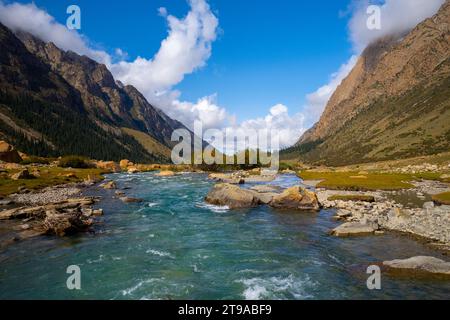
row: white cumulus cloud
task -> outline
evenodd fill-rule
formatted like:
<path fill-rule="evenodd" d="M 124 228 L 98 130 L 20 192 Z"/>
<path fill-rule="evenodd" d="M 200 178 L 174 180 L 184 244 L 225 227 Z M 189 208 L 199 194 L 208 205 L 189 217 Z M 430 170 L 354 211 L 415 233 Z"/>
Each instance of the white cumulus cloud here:
<path fill-rule="evenodd" d="M 110 67 L 116 78 L 125 83 L 134 85 L 139 90 L 152 100 L 152 96 L 156 95 L 169 90 L 184 79 L 184 76 L 193 72 L 199 68 L 204 66 L 211 55 L 211 48 L 212 42 L 216 39 L 216 35 L 218 24 L 218 20 L 211 11 L 208 4 L 203 0 L 189 0 L 191 9 L 185 17 L 180 19 L 174 16 L 168 14 L 167 9 L 163 8 L 159 8 L 159 14 L 166 18 L 169 28 L 167 37 L 162 41 L 158 53 L 151 59 L 139 57 L 134 61 L 130 62 L 122 61 Z"/>
<path fill-rule="evenodd" d="M 90 48 L 87 39 L 74 30 L 69 30 L 66 26 L 59 23 L 53 17 L 43 10 L 38 8 L 34 3 L 26 4 L 15 3 L 5 4 L 0 0 L 0 21 L 9 28 L 14 31 L 22 31 L 30 33 L 46 42 L 52 42 L 61 49 L 73 51 L 81 55 L 86 55 L 99 62 L 110 66 L 111 60 L 110 55 L 103 51 Z"/>
<path fill-rule="evenodd" d="M 446 0 L 385 0 L 380 6 L 381 16 L 381 29 L 368 30 L 367 23 L 368 16 L 367 11 L 367 7 L 372 3 L 376 5 L 379 1 L 375 2 L 366 0 L 355 3 L 353 13 L 349 25 L 350 37 L 356 51 L 360 52 L 368 45 L 377 39 L 389 35 L 402 34 L 409 31 L 422 21 L 434 15 Z"/>

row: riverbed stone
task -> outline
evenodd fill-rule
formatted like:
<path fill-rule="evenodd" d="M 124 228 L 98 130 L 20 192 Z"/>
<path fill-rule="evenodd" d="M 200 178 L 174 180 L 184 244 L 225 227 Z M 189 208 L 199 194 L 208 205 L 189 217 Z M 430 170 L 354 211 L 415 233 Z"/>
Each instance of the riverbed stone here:
<path fill-rule="evenodd" d="M 219 183 L 221 184 L 216 184 L 206 197 L 205 201 L 211 204 L 223 206 L 227 206 L 231 209 L 249 208 L 259 205 L 261 201 L 258 197 L 256 192 L 249 190 L 242 189 L 235 185 L 223 183 Z"/>
<path fill-rule="evenodd" d="M 258 185 L 250 188 L 250 189 L 259 193 L 277 193 L 281 191 L 282 189 L 282 188 L 278 186 L 268 185 Z"/>
<path fill-rule="evenodd" d="M 125 203 L 140 203 L 144 201 L 141 199 L 130 197 L 124 196 L 126 197 L 120 197 L 120 200 Z"/>
<path fill-rule="evenodd" d="M 105 189 L 111 190 L 116 189 L 117 189 L 117 185 L 115 181 L 111 181 L 107 182 L 101 185 L 102 188 Z"/>
<path fill-rule="evenodd" d="M 157 175 L 156 173 L 156 176 L 161 177 L 170 177 L 175 175 L 176 174 L 172 171 L 168 170 L 164 171 L 160 171 Z"/>
<path fill-rule="evenodd" d="M 295 186 L 287 189 L 280 194 L 274 196 L 272 200 L 269 205 L 275 208 L 285 209 L 306 210 L 313 210 L 317 211 L 321 209 L 319 203 L 317 196 L 314 192 L 310 191 L 299 186 Z"/>
<path fill-rule="evenodd" d="M 358 222 L 348 222 L 343 224 L 332 230 L 331 234 L 336 236 L 339 237 L 358 236 L 367 235 L 373 234 L 377 229 L 374 225 L 369 224 L 365 224 Z"/>
<path fill-rule="evenodd" d="M 401 260 L 384 261 L 382 265 L 393 271 L 397 271 L 411 273 L 421 273 L 439 275 L 444 275 L 450 277 L 450 263 L 440 259 L 434 257 L 426 256 L 418 256 L 407 259 Z"/>

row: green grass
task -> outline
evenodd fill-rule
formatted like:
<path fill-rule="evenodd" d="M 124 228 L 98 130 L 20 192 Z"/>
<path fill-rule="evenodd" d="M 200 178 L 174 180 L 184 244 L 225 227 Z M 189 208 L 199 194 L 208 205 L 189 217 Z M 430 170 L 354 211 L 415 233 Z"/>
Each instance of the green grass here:
<path fill-rule="evenodd" d="M 441 179 L 442 173 L 436 173 L 430 172 L 411 174 L 389 173 L 384 173 L 370 172 L 362 174 L 356 171 L 344 172 L 340 172 L 328 171 L 324 172 L 308 171 L 302 171 L 298 176 L 304 180 L 325 180 L 316 185 L 319 187 L 335 190 L 366 191 L 375 190 L 394 190 L 414 188 L 411 182 L 421 180 L 433 180 L 447 182 L 448 179 Z"/>
<path fill-rule="evenodd" d="M 36 190 L 51 186 L 52 186 L 74 182 L 80 182 L 86 180 L 89 176 L 93 179 L 103 179 L 102 175 L 106 171 L 101 169 L 72 169 L 68 170 L 57 167 L 42 167 L 40 168 L 28 167 L 28 169 L 31 173 L 39 170 L 40 176 L 33 179 L 13 180 L 8 177 L 20 170 L 7 170 L 7 173 L 3 173 L 0 178 L 0 196 L 4 197 L 10 194 L 17 192 L 19 187 L 23 187 L 30 190 Z M 67 175 L 71 173 L 75 174 L 75 177 L 67 177 Z"/>
<path fill-rule="evenodd" d="M 404 174 L 385 174 L 371 173 L 363 175 L 358 174 L 358 172 L 320 172 L 304 171 L 299 174 L 300 177 L 305 180 L 324 180 L 317 185 L 317 187 L 338 190 L 352 190 L 356 191 L 375 190 L 395 190 L 413 188 L 414 186 L 408 182 L 412 180 L 410 175 Z M 362 175 L 368 178 L 361 178 Z"/>
<path fill-rule="evenodd" d="M 440 204 L 445 205 L 450 205 L 450 192 L 445 192 L 447 193 L 443 193 L 435 195 L 432 197 L 433 201 L 434 201 Z"/>
<path fill-rule="evenodd" d="M 334 195 L 328 198 L 329 201 L 333 201 L 340 200 L 345 201 L 355 201 L 370 202 L 374 202 L 375 200 L 373 196 L 365 195 Z"/>

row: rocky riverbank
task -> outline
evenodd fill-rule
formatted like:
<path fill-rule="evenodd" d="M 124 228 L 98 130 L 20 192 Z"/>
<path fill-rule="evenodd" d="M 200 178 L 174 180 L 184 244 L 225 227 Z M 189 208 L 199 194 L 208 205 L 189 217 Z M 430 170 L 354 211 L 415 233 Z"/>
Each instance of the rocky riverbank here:
<path fill-rule="evenodd" d="M 445 182 L 424 180 L 412 182 L 413 189 L 391 191 L 387 190 L 361 191 L 330 190 L 316 187 L 320 181 L 302 181 L 302 185 L 311 190 L 299 186 L 288 189 L 283 189 L 272 185 L 263 178 L 259 178 L 254 171 L 223 174 L 211 174 L 209 178 L 220 183 L 215 186 L 205 198 L 206 202 L 217 205 L 226 206 L 232 209 L 239 209 L 253 207 L 263 204 L 276 208 L 286 209 L 317 210 L 321 207 L 328 209 L 336 209 L 335 219 L 344 223 L 329 233 L 341 237 L 368 235 L 372 234 L 381 235 L 386 231 L 396 231 L 419 237 L 441 249 L 450 250 L 450 206 L 438 204 L 430 200 L 432 195 L 450 191 L 450 186 Z M 256 182 L 258 184 L 249 188 L 243 188 L 237 185 Z M 302 205 L 302 201 L 306 201 L 306 205 Z M 277 177 L 272 175 L 272 181 Z"/>
<path fill-rule="evenodd" d="M 352 194 L 356 192 L 348 192 L 325 190 L 319 190 L 318 195 L 320 203 L 326 208 L 333 208 L 337 209 L 335 219 L 347 222 L 332 231 L 335 236 L 346 236 L 370 234 L 382 234 L 385 230 L 397 231 L 420 237 L 435 243 L 438 247 L 450 249 L 450 206 L 442 205 L 438 205 L 431 201 L 423 203 L 422 207 L 413 207 L 391 200 L 392 196 L 396 195 L 400 191 L 383 191 L 363 192 L 355 193 L 362 195 L 369 195 L 374 197 L 376 202 L 332 200 L 333 195 Z M 429 195 L 437 193 L 444 192 L 449 189 L 448 185 L 434 181 L 415 182 L 416 188 L 408 192 L 415 194 L 420 199 L 425 199 L 425 194 Z"/>

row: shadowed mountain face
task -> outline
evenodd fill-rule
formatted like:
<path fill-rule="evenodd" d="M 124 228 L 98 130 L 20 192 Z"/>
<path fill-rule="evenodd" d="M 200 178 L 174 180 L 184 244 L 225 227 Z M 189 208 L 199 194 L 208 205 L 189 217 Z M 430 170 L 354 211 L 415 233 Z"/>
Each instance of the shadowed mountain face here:
<path fill-rule="evenodd" d="M 318 123 L 303 135 L 295 146 L 283 152 L 283 158 L 299 158 L 306 161 L 331 165 L 340 165 L 431 154 L 450 150 L 450 1 L 446 1 L 438 13 L 433 17 L 422 22 L 407 35 L 385 38 L 369 46 L 363 53 L 353 70 L 335 91 Z"/>
<path fill-rule="evenodd" d="M 77 154 L 99 159 L 116 160 L 126 158 L 141 162 L 166 161 L 172 147 L 171 136 L 174 129 L 185 128 L 183 124 L 170 118 L 160 110 L 152 106 L 138 90 L 131 86 L 125 86 L 115 80 L 105 65 L 100 64 L 85 56 L 61 50 L 52 43 L 46 43 L 28 34 L 19 32 L 15 34 L 0 23 L 0 44 L 2 49 L 0 53 L 0 137 L 10 142 L 26 153 L 41 155 Z M 138 143 L 144 139 L 152 142 L 144 144 Z M 140 135 L 137 139 L 132 133 Z"/>

